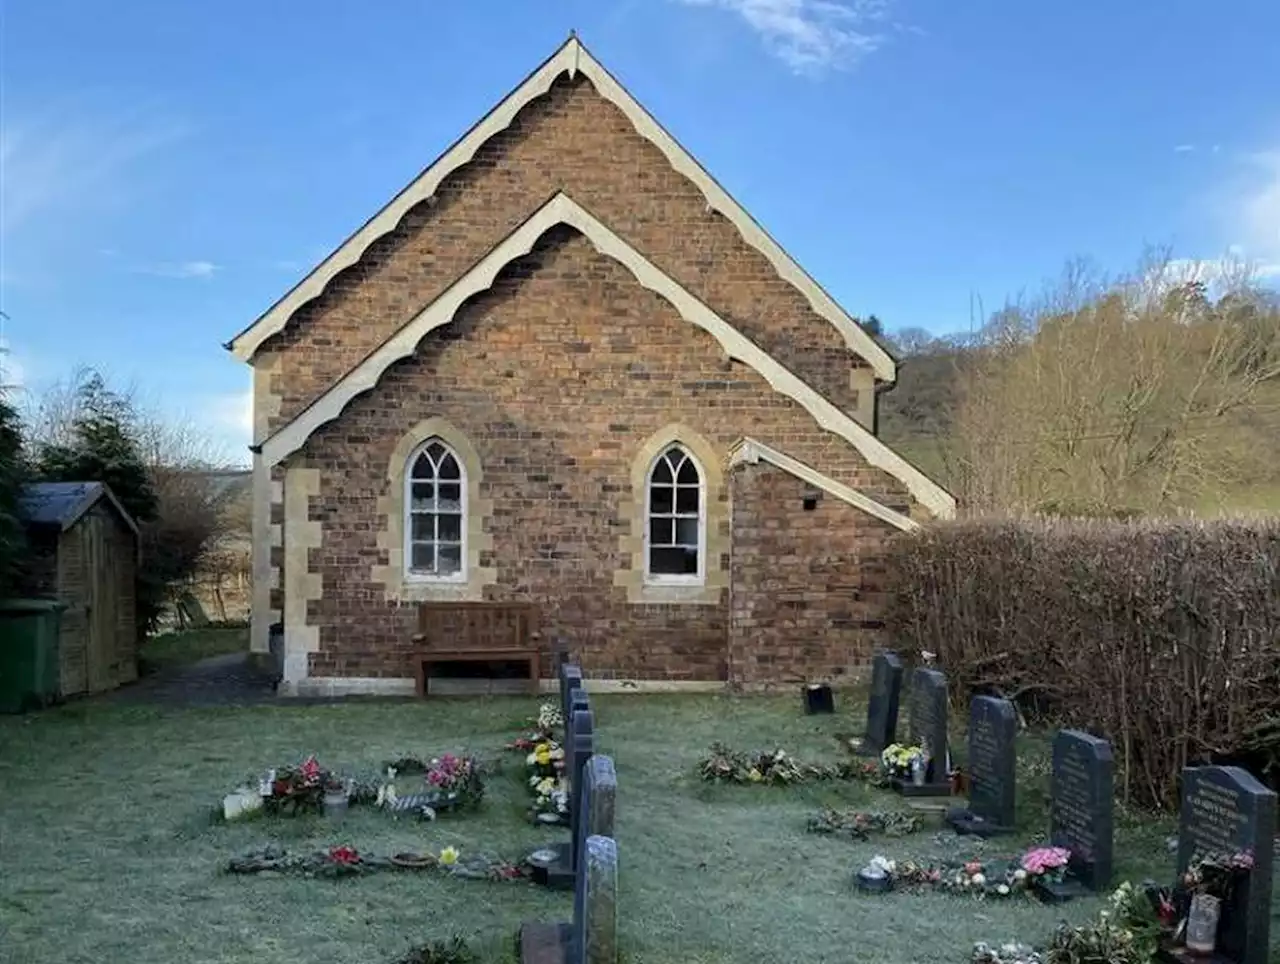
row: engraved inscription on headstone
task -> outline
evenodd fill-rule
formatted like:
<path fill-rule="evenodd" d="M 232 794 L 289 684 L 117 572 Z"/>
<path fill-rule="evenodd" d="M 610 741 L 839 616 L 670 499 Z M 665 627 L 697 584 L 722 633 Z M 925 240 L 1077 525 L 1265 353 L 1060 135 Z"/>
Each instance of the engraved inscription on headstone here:
<path fill-rule="evenodd" d="M 1182 874 L 1193 860 L 1203 856 L 1248 853 L 1252 859 L 1252 868 L 1243 874 L 1231 898 L 1222 908 L 1218 932 L 1217 954 L 1239 964 L 1265 964 L 1269 960 L 1271 901 L 1276 815 L 1276 794 L 1243 769 L 1224 766 L 1205 766 L 1184 769 L 1179 830 L 1178 873 Z"/>
<path fill-rule="evenodd" d="M 873 662 L 872 680 L 867 713 L 866 731 L 859 750 L 863 754 L 877 756 L 889 745 L 895 741 L 903 673 L 903 665 L 899 656 L 892 651 L 883 650 L 876 652 Z"/>
<path fill-rule="evenodd" d="M 1098 891 L 1110 886 L 1113 849 L 1113 757 L 1109 742 L 1080 731 L 1061 729 L 1054 738 L 1051 780 L 1050 828 L 1051 844 L 1071 850 L 1069 876 L 1091 890 Z"/>
<path fill-rule="evenodd" d="M 1015 811 L 1016 754 L 1014 742 L 1016 735 L 1017 721 L 1015 709 L 1008 700 L 987 696 L 976 696 L 971 702 L 968 742 L 969 810 L 980 820 L 1000 828 L 1010 828 L 1014 825 Z"/>

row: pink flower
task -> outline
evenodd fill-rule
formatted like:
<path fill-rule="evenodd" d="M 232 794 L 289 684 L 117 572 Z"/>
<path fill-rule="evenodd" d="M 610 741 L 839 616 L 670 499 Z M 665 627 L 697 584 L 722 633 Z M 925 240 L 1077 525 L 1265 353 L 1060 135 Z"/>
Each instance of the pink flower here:
<path fill-rule="evenodd" d="M 1050 870 L 1059 868 L 1067 864 L 1071 853 L 1068 849 L 1059 847 L 1046 847 L 1044 848 L 1037 848 L 1027 852 L 1022 859 L 1022 866 L 1029 874 L 1040 875 Z"/>
<path fill-rule="evenodd" d="M 301 765 L 299 769 L 300 774 L 307 783 L 317 782 L 320 777 L 320 767 L 314 755 L 307 758 Z"/>

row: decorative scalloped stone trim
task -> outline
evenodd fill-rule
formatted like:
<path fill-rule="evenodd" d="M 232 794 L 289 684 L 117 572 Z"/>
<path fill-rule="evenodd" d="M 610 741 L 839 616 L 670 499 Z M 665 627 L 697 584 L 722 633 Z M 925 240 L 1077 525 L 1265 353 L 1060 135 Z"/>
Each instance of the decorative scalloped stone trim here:
<path fill-rule="evenodd" d="M 282 330 L 299 307 L 322 294 L 329 282 L 343 270 L 355 264 L 374 241 L 395 229 L 410 209 L 433 196 L 447 176 L 472 160 L 483 144 L 509 127 L 525 105 L 546 94 L 560 75 L 583 73 L 601 96 L 610 101 L 630 120 L 638 133 L 660 149 L 672 167 L 702 191 L 709 209 L 717 211 L 738 229 L 745 242 L 763 254 L 780 276 L 805 296 L 814 311 L 839 330 L 850 350 L 867 361 L 879 379 L 892 383 L 896 378 L 896 361 L 842 309 L 834 300 L 583 46 L 574 35 L 566 43 L 428 168 L 263 315 L 226 345 L 238 358 L 247 362 L 267 339 Z"/>
<path fill-rule="evenodd" d="M 531 252 L 539 239 L 552 228 L 563 223 L 581 232 L 600 252 L 628 268 L 640 284 L 665 298 L 687 320 L 714 336 L 729 357 L 744 362 L 764 378 L 773 389 L 799 403 L 821 427 L 847 440 L 867 461 L 902 482 L 920 504 L 936 517 L 951 518 L 956 510 L 954 498 L 861 425 L 770 356 L 566 194 L 559 192 L 417 315 L 259 447 L 268 464 L 275 465 L 300 448 L 319 427 L 337 418 L 351 400 L 374 387 L 383 373 L 396 361 L 411 356 L 425 335 L 449 322 L 469 298 L 491 287 L 504 266 Z"/>
<path fill-rule="evenodd" d="M 735 445 L 730 454 L 729 463 L 730 468 L 743 464 L 755 464 L 762 460 L 766 461 L 802 480 L 863 511 L 903 531 L 912 531 L 920 528 L 919 523 L 842 483 L 755 439 L 745 437 Z"/>

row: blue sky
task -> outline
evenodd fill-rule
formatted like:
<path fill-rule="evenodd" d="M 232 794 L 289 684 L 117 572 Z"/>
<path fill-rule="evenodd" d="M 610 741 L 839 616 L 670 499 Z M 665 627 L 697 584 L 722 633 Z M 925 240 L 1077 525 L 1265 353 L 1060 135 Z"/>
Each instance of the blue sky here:
<path fill-rule="evenodd" d="M 1171 245 L 1180 258 L 1216 258 L 1233 249 L 1267 266 L 1280 266 L 1280 2 L 1260 0 L 1041 3 L 985 0 L 627 0 L 292 2 L 122 0 L 108 7 L 85 0 L 0 1 L 0 304 L 12 353 L 9 374 L 33 391 L 84 363 L 98 366 L 168 411 L 196 419 L 239 461 L 247 444 L 248 370 L 221 348 L 552 52 L 573 27 L 597 56 L 850 312 L 941 332 L 967 329 L 975 295 L 989 308 L 1057 274 L 1067 259 L 1084 255 L 1113 270 L 1133 267 L 1147 245 Z"/>

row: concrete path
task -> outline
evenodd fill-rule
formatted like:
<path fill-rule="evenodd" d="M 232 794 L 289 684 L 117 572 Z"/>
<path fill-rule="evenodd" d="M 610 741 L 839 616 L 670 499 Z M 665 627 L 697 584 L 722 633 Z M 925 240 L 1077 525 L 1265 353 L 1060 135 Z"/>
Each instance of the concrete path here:
<path fill-rule="evenodd" d="M 179 707 L 255 705 L 278 702 L 273 683 L 268 676 L 250 665 L 247 653 L 235 653 L 210 658 L 191 664 L 160 672 L 107 694 L 103 698 L 120 702 Z"/>

